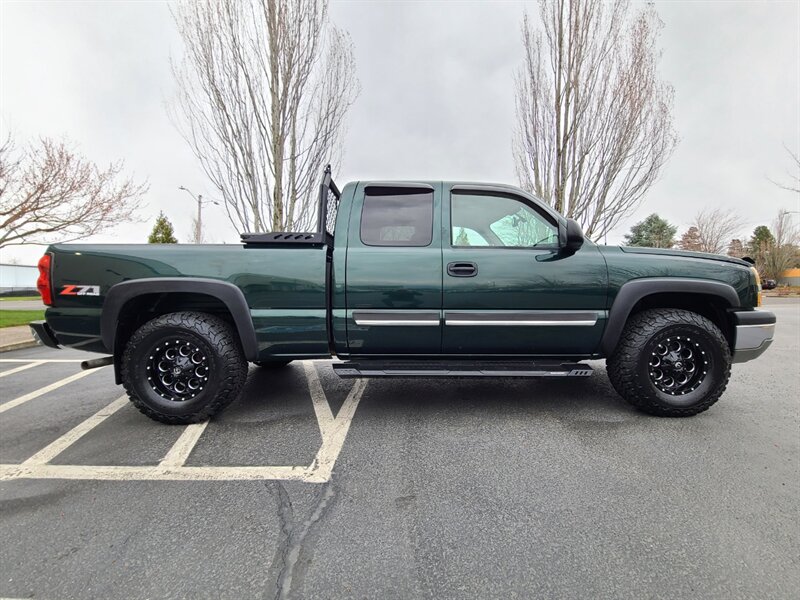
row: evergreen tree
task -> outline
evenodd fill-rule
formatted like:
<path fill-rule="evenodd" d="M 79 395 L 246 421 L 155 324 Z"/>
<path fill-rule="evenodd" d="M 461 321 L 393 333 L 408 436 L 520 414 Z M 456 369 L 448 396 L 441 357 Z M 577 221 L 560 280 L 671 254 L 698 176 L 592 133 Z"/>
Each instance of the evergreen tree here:
<path fill-rule="evenodd" d="M 775 244 L 775 239 L 772 233 L 768 227 L 764 225 L 761 225 L 755 228 L 747 249 L 750 254 L 755 256 L 766 251 Z"/>
<path fill-rule="evenodd" d="M 174 228 L 162 211 L 161 211 L 148 238 L 148 243 L 153 244 L 173 244 L 178 243 L 174 235 Z"/>
<path fill-rule="evenodd" d="M 631 246 L 661 248 L 672 248 L 675 242 L 674 237 L 677 231 L 677 227 L 671 224 L 654 213 L 649 216 L 643 221 L 636 224 L 631 228 L 630 233 L 625 235 L 625 244 Z"/>

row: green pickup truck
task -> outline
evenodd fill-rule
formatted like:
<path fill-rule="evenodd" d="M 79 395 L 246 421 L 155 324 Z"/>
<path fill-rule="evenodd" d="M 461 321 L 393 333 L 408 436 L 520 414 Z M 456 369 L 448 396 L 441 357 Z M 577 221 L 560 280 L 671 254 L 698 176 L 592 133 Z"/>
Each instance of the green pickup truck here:
<path fill-rule="evenodd" d="M 236 399 L 245 384 L 249 362 L 265 368 L 281 367 L 293 360 L 338 357 L 332 366 L 341 377 L 584 377 L 592 374 L 592 367 L 579 361 L 605 358 L 611 383 L 624 399 L 645 412 L 660 416 L 691 416 L 709 408 L 726 389 L 732 363 L 750 360 L 762 354 L 774 339 L 775 315 L 759 308 L 761 293 L 757 271 L 746 261 L 717 255 L 646 248 L 599 246 L 584 238 L 578 223 L 561 216 L 540 199 L 507 185 L 434 181 L 359 181 L 338 190 L 328 168 L 320 185 L 317 232 L 245 234 L 237 245 L 117 245 L 57 244 L 49 247 L 39 264 L 39 289 L 47 308 L 46 320 L 31 324 L 35 337 L 49 347 L 65 346 L 111 355 L 84 362 L 84 369 L 113 363 L 116 378 L 142 413 L 164 423 L 190 423 L 207 419 Z"/>

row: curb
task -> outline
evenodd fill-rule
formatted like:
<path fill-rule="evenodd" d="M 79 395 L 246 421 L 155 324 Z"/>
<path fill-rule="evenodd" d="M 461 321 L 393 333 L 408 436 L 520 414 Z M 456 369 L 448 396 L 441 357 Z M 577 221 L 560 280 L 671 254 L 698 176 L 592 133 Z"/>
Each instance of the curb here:
<path fill-rule="evenodd" d="M 0 329 L 0 353 L 27 348 L 38 346 L 38 344 L 27 325 L 22 325 Z"/>
<path fill-rule="evenodd" d="M 25 341 L 0 345 L 0 353 L 8 352 L 10 351 L 34 347 L 38 345 L 35 340 L 31 339 Z"/>

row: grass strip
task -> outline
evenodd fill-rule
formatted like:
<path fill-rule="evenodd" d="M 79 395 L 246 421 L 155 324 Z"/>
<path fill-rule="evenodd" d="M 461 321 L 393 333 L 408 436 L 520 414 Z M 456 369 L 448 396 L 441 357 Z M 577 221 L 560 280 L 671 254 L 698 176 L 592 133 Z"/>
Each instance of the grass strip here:
<path fill-rule="evenodd" d="M 12 327 L 17 326 L 26 325 L 32 321 L 44 319 L 44 310 L 0 310 L 0 328 Z"/>

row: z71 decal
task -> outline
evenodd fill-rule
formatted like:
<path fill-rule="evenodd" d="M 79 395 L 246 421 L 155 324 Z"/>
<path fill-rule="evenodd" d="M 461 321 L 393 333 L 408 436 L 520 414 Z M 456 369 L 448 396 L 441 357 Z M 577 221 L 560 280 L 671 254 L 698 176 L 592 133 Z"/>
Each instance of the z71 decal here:
<path fill-rule="evenodd" d="M 100 287 L 96 285 L 64 285 L 60 295 L 77 296 L 75 295 L 86 296 L 100 296 Z"/>

